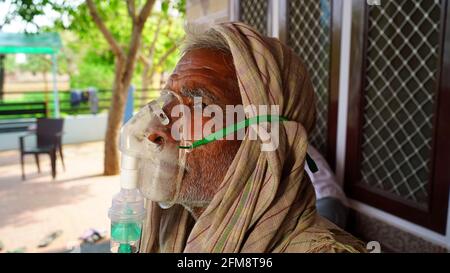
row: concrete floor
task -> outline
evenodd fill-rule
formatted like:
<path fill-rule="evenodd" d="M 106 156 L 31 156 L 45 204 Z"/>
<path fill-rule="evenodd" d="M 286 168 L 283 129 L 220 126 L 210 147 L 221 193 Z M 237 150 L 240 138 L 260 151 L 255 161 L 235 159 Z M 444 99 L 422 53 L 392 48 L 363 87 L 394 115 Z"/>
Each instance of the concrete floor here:
<path fill-rule="evenodd" d="M 62 170 L 61 161 L 57 162 L 58 173 L 56 179 L 52 181 L 48 156 L 41 155 L 41 174 L 38 173 L 33 156 L 27 156 L 25 170 L 27 177 L 23 182 L 21 178 L 19 155 L 18 151 L 10 151 L 0 152 L 0 241 L 4 248 L 1 252 L 20 250 L 27 252 L 64 252 L 72 246 L 80 244 L 79 238 L 87 229 L 92 228 L 105 231 L 107 238 L 95 245 L 82 245 L 81 252 L 108 252 L 109 220 L 107 216 L 112 196 L 119 191 L 119 176 L 108 177 L 102 176 L 103 164 L 103 142 L 88 143 L 64 146 L 64 154 L 66 166 L 66 171 Z M 63 231 L 61 235 L 45 248 L 36 247 L 47 234 L 59 230 Z"/>

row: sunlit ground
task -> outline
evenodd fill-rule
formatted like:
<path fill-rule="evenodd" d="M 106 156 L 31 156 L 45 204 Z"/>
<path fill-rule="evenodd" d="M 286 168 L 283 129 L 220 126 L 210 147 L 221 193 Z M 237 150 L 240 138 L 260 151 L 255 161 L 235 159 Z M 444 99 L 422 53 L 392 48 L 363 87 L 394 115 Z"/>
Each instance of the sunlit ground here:
<path fill-rule="evenodd" d="M 41 173 L 39 174 L 32 155 L 26 157 L 25 172 L 27 176 L 25 182 L 21 178 L 19 151 L 10 151 L 0 152 L 0 239 L 4 248 L 1 252 L 13 251 L 24 247 L 24 252 L 57 252 L 66 250 L 68 246 L 79 243 L 79 238 L 86 229 L 93 228 L 106 231 L 107 237 L 109 233 L 109 220 L 107 216 L 107 212 L 111 202 L 112 195 L 119 191 L 119 176 L 107 177 L 101 176 L 103 165 L 103 142 L 97 142 L 73 145 L 64 145 L 64 153 L 66 169 L 64 173 L 59 156 L 57 164 L 57 178 L 52 180 L 49 157 L 41 154 Z M 59 230 L 63 231 L 61 235 L 48 246 L 43 248 L 38 248 L 39 243 L 47 234 Z"/>

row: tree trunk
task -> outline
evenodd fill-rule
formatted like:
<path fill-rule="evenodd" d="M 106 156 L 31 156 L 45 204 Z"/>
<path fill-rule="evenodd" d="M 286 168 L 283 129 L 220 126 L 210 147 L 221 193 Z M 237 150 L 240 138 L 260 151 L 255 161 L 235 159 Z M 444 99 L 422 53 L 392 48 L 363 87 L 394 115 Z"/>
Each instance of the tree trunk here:
<path fill-rule="evenodd" d="M 120 170 L 119 159 L 119 136 L 124 114 L 126 101 L 129 87 L 131 83 L 133 73 L 135 66 L 137 51 L 137 46 L 132 46 L 133 50 L 130 50 L 125 57 L 118 56 L 116 60 L 114 84 L 112 92 L 112 99 L 108 115 L 108 120 L 105 140 L 104 175 L 114 175 L 118 174 Z M 133 40 L 132 44 L 135 43 L 139 44 L 141 37 L 136 34 L 139 30 L 133 30 Z"/>
<path fill-rule="evenodd" d="M 114 92 L 114 99 L 113 99 L 109 110 L 111 113 L 113 110 L 116 114 L 108 114 L 108 120 L 106 133 L 105 137 L 104 164 L 104 175 L 115 175 L 119 173 L 120 169 L 119 158 L 119 134 L 122 123 L 125 105 L 125 97 L 126 90 L 121 84 L 120 88 L 119 85 Z"/>
<path fill-rule="evenodd" d="M 114 175 L 118 174 L 120 170 L 119 159 L 119 149 L 118 149 L 120 126 L 121 128 L 124 113 L 127 94 L 129 83 L 127 84 L 122 80 L 124 80 L 123 76 L 125 68 L 125 62 L 122 60 L 117 60 L 114 83 L 112 94 L 111 104 L 109 109 L 107 127 L 105 138 L 104 163 L 104 175 Z"/>
<path fill-rule="evenodd" d="M 93 20 L 110 46 L 116 58 L 115 75 L 112 93 L 112 99 L 108 115 L 108 120 L 105 138 L 104 165 L 104 175 L 115 175 L 119 173 L 119 154 L 118 145 L 120 128 L 122 123 L 128 89 L 132 79 L 138 49 L 141 41 L 143 28 L 148 17 L 153 7 L 155 0 L 146 0 L 143 5 L 138 14 L 136 14 L 135 5 L 134 1 L 127 1 L 127 7 L 129 15 L 132 21 L 132 33 L 127 54 L 109 31 L 101 17 L 93 0 L 86 0 L 86 4 Z"/>

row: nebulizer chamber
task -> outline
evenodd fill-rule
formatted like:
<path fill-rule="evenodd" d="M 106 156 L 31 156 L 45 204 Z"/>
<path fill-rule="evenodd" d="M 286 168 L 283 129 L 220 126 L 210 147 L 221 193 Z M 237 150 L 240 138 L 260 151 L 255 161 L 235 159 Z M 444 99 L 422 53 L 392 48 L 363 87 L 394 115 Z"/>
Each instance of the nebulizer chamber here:
<path fill-rule="evenodd" d="M 109 216 L 111 220 L 111 252 L 116 253 L 133 253 L 138 252 L 141 238 L 143 222 L 145 215 L 144 198 L 137 187 L 137 159 L 126 155 L 122 155 L 121 168 L 121 191 L 113 197 L 112 206 L 109 211 Z"/>
<path fill-rule="evenodd" d="M 146 214 L 144 199 L 147 198 L 153 201 L 160 201 L 168 207 L 176 197 L 181 181 L 182 169 L 179 163 L 181 154 L 176 143 L 158 143 L 150 140 L 149 136 L 156 127 L 167 127 L 170 121 L 168 117 L 162 109 L 169 103 L 176 103 L 180 101 L 170 92 L 163 92 L 159 98 L 146 105 L 123 126 L 121 130 L 119 147 L 122 154 L 121 165 L 121 191 L 113 197 L 112 206 L 109 211 L 109 216 L 111 220 L 111 253 L 138 253 L 144 218 Z"/>

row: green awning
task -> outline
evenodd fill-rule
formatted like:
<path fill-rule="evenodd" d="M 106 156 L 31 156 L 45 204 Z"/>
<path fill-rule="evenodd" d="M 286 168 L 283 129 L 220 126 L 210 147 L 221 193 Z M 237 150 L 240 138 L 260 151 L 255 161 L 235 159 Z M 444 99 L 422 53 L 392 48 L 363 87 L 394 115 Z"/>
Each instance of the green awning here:
<path fill-rule="evenodd" d="M 58 33 L 39 33 L 35 34 L 17 33 L 0 33 L 0 54 L 14 54 L 18 53 L 33 54 L 53 54 L 58 52 L 62 45 L 60 37 Z"/>

